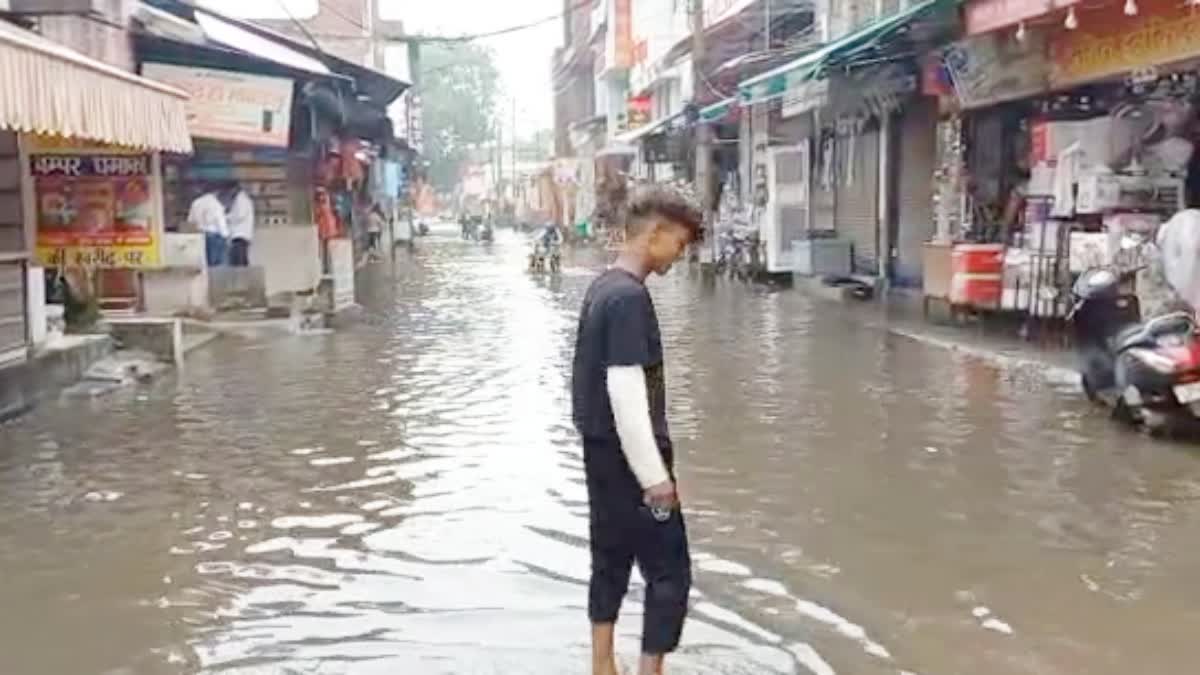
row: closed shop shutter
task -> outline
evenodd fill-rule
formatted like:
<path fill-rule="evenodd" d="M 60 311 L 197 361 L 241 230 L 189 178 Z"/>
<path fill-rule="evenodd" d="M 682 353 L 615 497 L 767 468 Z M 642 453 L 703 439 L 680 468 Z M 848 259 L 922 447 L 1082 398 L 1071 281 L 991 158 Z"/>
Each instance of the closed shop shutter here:
<path fill-rule="evenodd" d="M 20 189 L 20 173 L 16 133 L 0 131 L 0 363 L 24 358 L 27 347 L 27 318 L 25 308 L 25 265 L 24 256 L 29 252 L 23 222 Z"/>
<path fill-rule="evenodd" d="M 22 261 L 4 261 L 0 258 L 0 364 L 16 359 L 24 357 L 27 335 L 25 306 L 24 265 Z"/>
<path fill-rule="evenodd" d="M 0 254 L 27 253 L 28 248 L 24 230 L 20 191 L 21 184 L 16 133 L 0 131 Z"/>
<path fill-rule="evenodd" d="M 838 136 L 837 156 L 841 159 L 836 177 L 835 220 L 839 236 L 848 240 L 852 244 L 853 258 L 853 272 L 860 274 L 875 274 L 878 270 L 878 233 L 877 228 L 879 169 L 879 133 L 875 129 L 860 133 L 855 139 L 848 136 Z"/>
<path fill-rule="evenodd" d="M 893 282 L 903 286 L 919 286 L 922 279 L 922 245 L 933 236 L 935 228 L 933 206 L 932 181 L 935 168 L 937 115 L 936 105 L 928 99 L 918 99 L 907 106 L 901 119 L 895 167 L 899 170 L 897 184 L 897 255 L 893 269 Z"/>

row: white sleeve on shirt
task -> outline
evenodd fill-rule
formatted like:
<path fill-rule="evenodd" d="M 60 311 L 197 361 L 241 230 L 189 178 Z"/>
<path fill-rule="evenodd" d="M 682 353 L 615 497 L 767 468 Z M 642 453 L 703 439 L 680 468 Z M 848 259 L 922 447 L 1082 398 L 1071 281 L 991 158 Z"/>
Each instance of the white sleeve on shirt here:
<path fill-rule="evenodd" d="M 653 431 L 644 369 L 640 366 L 611 366 L 607 368 L 607 387 L 620 444 L 627 461 L 643 490 L 667 482 L 670 478 L 657 445 Z"/>
<path fill-rule="evenodd" d="M 248 240 L 252 239 L 254 227 L 254 207 L 253 202 L 246 192 L 242 191 L 234 199 L 229 215 L 229 221 L 230 235 Z"/>

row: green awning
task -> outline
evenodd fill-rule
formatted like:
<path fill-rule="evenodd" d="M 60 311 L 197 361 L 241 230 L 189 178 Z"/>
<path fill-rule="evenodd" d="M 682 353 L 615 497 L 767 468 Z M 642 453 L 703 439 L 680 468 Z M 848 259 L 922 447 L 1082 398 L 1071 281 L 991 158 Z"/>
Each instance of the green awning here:
<path fill-rule="evenodd" d="M 700 110 L 699 117 L 702 122 L 712 122 L 724 118 L 737 103 L 737 97 L 730 97 L 721 101 L 705 107 Z"/>
<path fill-rule="evenodd" d="M 848 60 L 862 52 L 875 47 L 882 40 L 891 36 L 911 22 L 939 9 L 953 6 L 956 0 L 924 0 L 906 10 L 878 20 L 858 30 L 828 43 L 788 63 L 740 83 L 738 94 L 742 104 L 746 105 L 782 96 L 786 91 L 816 77 L 822 77 L 826 68 L 830 65 Z"/>

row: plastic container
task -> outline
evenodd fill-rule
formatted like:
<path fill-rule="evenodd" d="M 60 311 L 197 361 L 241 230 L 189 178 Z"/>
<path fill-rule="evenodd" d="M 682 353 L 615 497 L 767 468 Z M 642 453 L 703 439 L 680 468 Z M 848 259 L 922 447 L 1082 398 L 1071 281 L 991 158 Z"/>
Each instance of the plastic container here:
<path fill-rule="evenodd" d="M 956 244 L 952 253 L 952 269 L 955 274 L 999 274 L 1003 271 L 1004 249 L 1004 244 Z"/>

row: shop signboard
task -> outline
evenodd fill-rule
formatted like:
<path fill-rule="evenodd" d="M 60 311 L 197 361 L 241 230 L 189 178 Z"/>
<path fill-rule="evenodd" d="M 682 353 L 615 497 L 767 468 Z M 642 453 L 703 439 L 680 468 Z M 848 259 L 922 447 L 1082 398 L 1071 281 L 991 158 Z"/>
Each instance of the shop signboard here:
<path fill-rule="evenodd" d="M 1046 34 L 1040 30 L 1028 29 L 1024 43 L 1020 43 L 1001 34 L 992 34 L 970 37 L 947 46 L 942 53 L 943 61 L 948 72 L 960 105 L 964 109 L 976 108 L 1035 95 L 1044 91 L 1048 88 L 1049 65 L 1046 58 Z"/>
<path fill-rule="evenodd" d="M 789 74 L 789 81 L 781 105 L 781 114 L 784 119 L 799 115 L 814 109 L 824 107 L 829 102 L 829 80 L 825 78 L 808 78 L 793 84 L 791 80 L 793 76 Z"/>
<path fill-rule="evenodd" d="M 1078 16 L 1079 25 L 1077 30 L 1059 32 L 1050 42 L 1050 83 L 1057 87 L 1084 83 L 1200 56 L 1200 12 L 1177 0 L 1143 0 L 1139 3 L 1140 13 L 1131 17 L 1117 11 L 1081 11 Z"/>
<path fill-rule="evenodd" d="M 35 255 L 41 264 L 54 267 L 88 267 L 118 269 L 158 268 L 162 220 L 161 188 L 157 156 L 123 148 L 55 139 L 28 138 L 24 143 L 24 178 L 34 199 L 26 204 L 26 217 L 36 225 Z"/>
<path fill-rule="evenodd" d="M 613 0 L 609 5 L 611 14 L 609 18 L 609 28 L 607 32 L 605 61 L 613 68 L 620 70 L 625 70 L 631 67 L 634 61 L 634 53 L 632 31 L 632 0 Z"/>
<path fill-rule="evenodd" d="M 652 102 L 652 97 L 648 95 L 629 97 L 627 108 L 627 126 L 629 130 L 634 130 L 642 127 L 650 122 Z"/>
<path fill-rule="evenodd" d="M 883 116 L 899 109 L 905 100 L 919 90 L 919 77 L 914 68 L 906 64 L 894 63 L 878 67 L 858 69 L 846 75 L 838 74 L 831 76 L 831 96 L 829 105 L 835 117 L 862 118 Z"/>
<path fill-rule="evenodd" d="M 964 9 L 964 18 L 967 35 L 976 35 L 1015 25 L 1021 22 L 1036 18 L 1057 10 L 1062 9 L 1078 4 L 1079 0 L 969 0 Z"/>
<path fill-rule="evenodd" d="M 192 136 L 253 145 L 287 147 L 290 135 L 293 82 L 289 79 L 236 72 L 158 63 L 144 63 L 143 75 L 186 92 L 190 97 L 187 103 L 189 129 Z"/>

